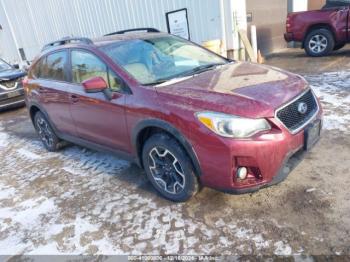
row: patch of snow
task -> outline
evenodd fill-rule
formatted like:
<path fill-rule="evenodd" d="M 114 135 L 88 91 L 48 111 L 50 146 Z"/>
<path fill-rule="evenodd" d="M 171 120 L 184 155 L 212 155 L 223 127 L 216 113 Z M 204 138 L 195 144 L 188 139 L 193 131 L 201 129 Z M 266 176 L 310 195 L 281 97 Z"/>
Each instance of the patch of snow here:
<path fill-rule="evenodd" d="M 320 98 L 324 111 L 324 129 L 329 130 L 338 130 L 344 132 L 350 132 L 350 114 L 348 113 L 350 110 L 350 71 L 342 71 L 340 72 L 335 72 L 325 73 L 318 75 L 313 75 L 305 76 L 316 95 Z"/>
<path fill-rule="evenodd" d="M 0 131 L 0 149 L 3 148 L 4 148 L 8 146 L 9 136 L 5 133 L 1 131 L 1 128 Z"/>
<path fill-rule="evenodd" d="M 28 150 L 24 148 L 22 148 L 17 150 L 17 153 L 25 158 L 27 158 L 29 160 L 37 160 L 42 158 L 41 156 Z"/>
<path fill-rule="evenodd" d="M 283 241 L 279 241 L 275 243 L 274 246 L 275 247 L 274 254 L 278 256 L 290 256 L 292 253 L 292 249 L 287 243 L 286 245 Z"/>
<path fill-rule="evenodd" d="M 252 239 L 254 242 L 257 249 L 260 250 L 264 248 L 268 248 L 270 244 L 270 241 L 267 241 L 263 238 L 261 234 L 259 234 L 255 236 Z"/>
<path fill-rule="evenodd" d="M 0 191 L 0 200 L 8 199 L 13 197 L 14 196 L 16 191 L 15 190 L 13 187 L 6 187 L 8 188 L 0 186 L 1 190 Z"/>
<path fill-rule="evenodd" d="M 42 199 L 33 200 L 33 199 L 22 202 L 16 209 L 9 211 L 13 214 L 11 216 L 12 220 L 26 227 L 28 227 L 38 222 L 40 216 L 48 214 L 48 213 L 56 211 L 56 207 L 53 200 L 51 199 L 46 199 L 42 198 Z M 4 216 L 0 208 L 0 217 Z"/>
<path fill-rule="evenodd" d="M 316 188 L 308 188 L 310 189 L 306 189 L 306 193 L 310 193 L 316 191 Z"/>

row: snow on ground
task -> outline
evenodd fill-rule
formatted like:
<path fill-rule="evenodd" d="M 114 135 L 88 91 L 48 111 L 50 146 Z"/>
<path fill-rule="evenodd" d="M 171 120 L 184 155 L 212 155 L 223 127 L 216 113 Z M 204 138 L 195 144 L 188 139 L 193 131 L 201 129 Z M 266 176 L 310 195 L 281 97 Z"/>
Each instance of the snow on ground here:
<path fill-rule="evenodd" d="M 324 112 L 324 128 L 328 130 L 338 130 L 344 132 L 349 132 L 350 128 L 350 71 L 342 71 L 340 72 L 335 72 L 325 73 L 317 75 L 310 75 L 306 77 L 316 94 L 321 100 L 323 106 Z"/>
<path fill-rule="evenodd" d="M 100 153 L 77 147 L 69 147 L 58 153 L 47 153 L 39 141 L 17 137 L 1 128 L 0 137 L 6 137 L 10 146 L 0 152 L 1 173 L 0 178 L 0 255 L 24 253 L 31 254 L 87 254 L 91 253 L 106 254 L 141 254 L 147 252 L 153 254 L 163 251 L 169 254 L 176 254 L 181 250 L 186 250 L 186 253 L 199 254 L 216 251 L 211 239 L 219 237 L 224 228 L 230 233 L 220 240 L 228 249 L 235 239 L 240 243 L 253 241 L 257 250 L 267 248 L 270 242 L 261 235 L 234 222 L 228 225 L 222 221 L 213 226 L 208 225 L 201 219 L 189 218 L 184 211 L 185 204 L 172 204 L 159 198 L 146 181 L 137 168 L 130 166 L 130 163 L 106 154 Z M 133 168 L 139 172 L 133 175 Z M 242 252 L 246 249 L 243 245 Z"/>
<path fill-rule="evenodd" d="M 272 252 L 278 255 L 286 255 L 295 254 L 302 247 L 292 247 L 283 239 L 276 240 L 266 235 L 264 229 L 253 230 L 258 225 L 263 225 L 264 220 L 231 220 L 223 214 L 223 218 L 215 218 L 216 223 L 210 223 L 203 217 L 191 214 L 193 208 L 188 208 L 188 204 L 172 204 L 159 198 L 151 188 L 141 171 L 127 162 L 106 154 L 100 153 L 74 146 L 57 153 L 47 153 L 39 141 L 21 136 L 6 129 L 4 123 L 0 124 L 0 254 L 94 254 L 176 254 L 180 252 L 188 254 L 206 254 L 210 253 L 231 254 L 235 252 L 246 254 L 263 251 Z M 325 112 L 325 129 L 349 132 L 350 86 L 350 71 L 305 76 L 322 101 Z M 281 227 L 269 220 L 277 228 Z"/>

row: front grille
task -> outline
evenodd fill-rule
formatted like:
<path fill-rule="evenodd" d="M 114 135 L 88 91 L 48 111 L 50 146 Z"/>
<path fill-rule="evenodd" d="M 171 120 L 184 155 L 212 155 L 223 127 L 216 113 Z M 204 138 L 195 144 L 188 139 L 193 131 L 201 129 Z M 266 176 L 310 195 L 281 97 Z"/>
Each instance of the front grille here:
<path fill-rule="evenodd" d="M 21 82 L 22 78 L 18 78 L 16 79 L 5 81 L 1 81 L 0 84 L 0 88 L 4 90 L 12 90 L 19 87 L 21 84 Z"/>
<path fill-rule="evenodd" d="M 292 132 L 294 132 L 305 125 L 318 111 L 318 107 L 316 99 L 313 94 L 311 90 L 309 90 L 299 98 L 288 105 L 278 110 L 276 115 L 279 120 Z M 299 105 L 304 102 L 307 106 L 307 109 L 305 113 L 299 113 Z"/>

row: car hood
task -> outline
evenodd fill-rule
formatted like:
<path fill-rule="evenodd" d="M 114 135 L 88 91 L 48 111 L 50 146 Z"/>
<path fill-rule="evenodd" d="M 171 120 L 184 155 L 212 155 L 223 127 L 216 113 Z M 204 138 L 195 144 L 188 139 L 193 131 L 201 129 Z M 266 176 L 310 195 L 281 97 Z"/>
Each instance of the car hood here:
<path fill-rule="evenodd" d="M 18 78 L 26 75 L 26 73 L 20 70 L 13 69 L 9 69 L 11 70 L 0 71 L 0 81 L 5 80 L 10 80 Z"/>
<path fill-rule="evenodd" d="M 171 96 L 171 98 L 161 101 L 173 101 L 172 103 L 180 103 L 182 107 L 192 107 L 196 110 L 207 110 L 233 114 L 246 117 L 258 118 L 261 117 L 273 117 L 276 109 L 297 96 L 307 88 L 307 82 L 300 76 L 272 67 L 249 63 L 241 62 L 236 62 L 192 77 L 182 81 L 175 83 L 160 85 L 156 87 L 159 96 Z"/>

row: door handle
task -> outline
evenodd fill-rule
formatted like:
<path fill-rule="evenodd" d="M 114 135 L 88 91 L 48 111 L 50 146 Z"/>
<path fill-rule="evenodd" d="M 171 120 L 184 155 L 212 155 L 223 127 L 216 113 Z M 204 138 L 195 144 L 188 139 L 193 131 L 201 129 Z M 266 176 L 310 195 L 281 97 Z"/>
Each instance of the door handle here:
<path fill-rule="evenodd" d="M 70 98 L 73 103 L 77 103 L 79 101 L 79 97 L 76 95 L 71 95 Z"/>

